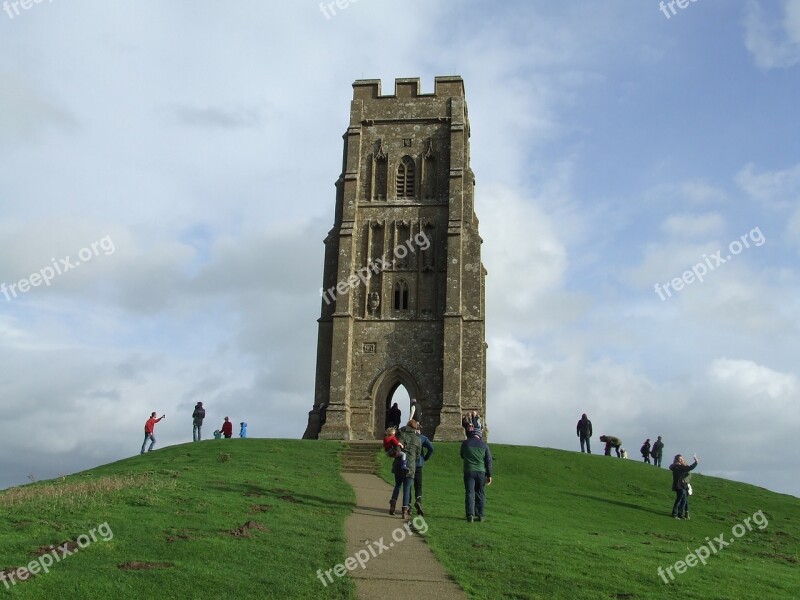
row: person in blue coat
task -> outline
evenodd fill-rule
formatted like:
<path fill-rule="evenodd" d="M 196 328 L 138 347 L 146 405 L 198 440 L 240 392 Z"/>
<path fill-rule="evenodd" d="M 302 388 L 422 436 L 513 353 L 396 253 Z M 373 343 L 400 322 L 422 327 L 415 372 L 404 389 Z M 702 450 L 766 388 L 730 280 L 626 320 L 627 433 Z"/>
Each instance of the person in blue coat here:
<path fill-rule="evenodd" d="M 247 436 L 247 423 L 245 422 L 241 422 L 240 425 L 240 430 L 239 434 L 240 438 L 246 438 Z"/>
<path fill-rule="evenodd" d="M 424 516 L 422 505 L 423 474 L 422 476 L 424 463 L 431 458 L 434 451 L 434 447 L 431 441 L 426 436 L 421 433 L 421 428 L 418 428 L 416 431 L 420 438 L 422 450 L 417 460 L 414 478 L 414 487 L 415 501 L 414 505 L 417 515 Z"/>

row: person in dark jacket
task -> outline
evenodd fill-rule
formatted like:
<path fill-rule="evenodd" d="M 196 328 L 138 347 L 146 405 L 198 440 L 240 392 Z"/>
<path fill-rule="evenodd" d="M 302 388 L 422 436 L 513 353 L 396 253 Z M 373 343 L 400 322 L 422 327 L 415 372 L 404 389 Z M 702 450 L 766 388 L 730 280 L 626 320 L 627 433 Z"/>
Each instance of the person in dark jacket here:
<path fill-rule="evenodd" d="M 205 410 L 203 406 L 202 402 L 197 402 L 192 415 L 193 425 L 193 441 L 201 441 L 201 429 L 203 421 L 205 417 Z"/>
<path fill-rule="evenodd" d="M 658 436 L 656 441 L 653 445 L 651 451 L 651 455 L 653 459 L 653 464 L 658 467 L 661 467 L 662 458 L 664 445 L 662 441 L 662 437 Z"/>
<path fill-rule="evenodd" d="M 620 448 L 622 443 L 620 439 L 614 436 L 601 435 L 599 439 L 600 441 L 605 443 L 604 455 L 610 456 L 610 452 L 612 447 L 614 447 L 617 457 L 621 457 Z"/>
<path fill-rule="evenodd" d="M 421 442 L 420 437 L 416 432 L 419 428 L 419 423 L 413 420 L 409 420 L 407 425 L 401 428 L 398 436 L 402 444 L 409 470 L 405 471 L 401 468 L 399 457 L 395 458 L 392 468 L 395 478 L 395 484 L 390 501 L 389 515 L 394 515 L 401 486 L 403 491 L 403 496 L 401 510 L 401 516 L 403 520 L 408 520 L 410 513 L 410 504 L 411 488 L 416 472 L 417 461 L 421 453 Z"/>
<path fill-rule="evenodd" d="M 387 416 L 387 427 L 391 427 L 400 428 L 401 418 L 402 418 L 401 411 L 396 401 L 389 410 Z"/>
<path fill-rule="evenodd" d="M 576 431 L 580 441 L 581 452 L 584 453 L 584 444 L 587 453 L 591 454 L 590 445 L 590 439 L 592 435 L 592 424 L 585 413 L 584 413 L 578 422 Z"/>
<path fill-rule="evenodd" d="M 226 416 L 222 425 L 221 430 L 222 435 L 226 438 L 232 438 L 233 429 L 232 422 L 230 421 L 228 416 Z"/>
<path fill-rule="evenodd" d="M 485 495 L 485 486 L 492 484 L 492 457 L 488 445 L 482 440 L 482 429 L 473 429 L 470 434 L 470 438 L 462 442 L 460 450 L 460 456 L 463 460 L 463 475 L 465 490 L 465 507 L 467 522 L 484 521 Z"/>
<path fill-rule="evenodd" d="M 645 441 L 640 450 L 644 463 L 650 464 L 651 446 L 649 437 Z"/>
<path fill-rule="evenodd" d="M 421 503 L 422 499 L 423 479 L 423 469 L 424 463 L 430 459 L 434 451 L 434 447 L 430 440 L 417 429 L 416 433 L 419 435 L 421 446 L 421 452 L 417 460 L 414 481 L 414 490 L 415 500 L 414 505 L 417 515 L 424 516 L 423 508 Z"/>
<path fill-rule="evenodd" d="M 672 472 L 673 478 L 672 489 L 676 494 L 676 498 L 672 510 L 672 516 L 676 518 L 689 519 L 688 506 L 688 496 L 690 472 L 696 468 L 699 461 L 695 455 L 693 465 L 688 465 L 682 455 L 679 454 L 675 456 L 673 464 L 669 468 Z"/>

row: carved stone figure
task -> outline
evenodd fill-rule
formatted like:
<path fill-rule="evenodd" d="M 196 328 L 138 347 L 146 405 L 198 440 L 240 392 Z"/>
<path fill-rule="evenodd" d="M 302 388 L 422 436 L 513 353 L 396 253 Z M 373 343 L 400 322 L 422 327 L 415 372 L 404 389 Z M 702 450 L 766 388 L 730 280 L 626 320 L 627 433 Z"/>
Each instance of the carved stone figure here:
<path fill-rule="evenodd" d="M 373 291 L 369 296 L 369 309 L 371 313 L 376 313 L 380 307 L 380 295 L 377 291 Z"/>

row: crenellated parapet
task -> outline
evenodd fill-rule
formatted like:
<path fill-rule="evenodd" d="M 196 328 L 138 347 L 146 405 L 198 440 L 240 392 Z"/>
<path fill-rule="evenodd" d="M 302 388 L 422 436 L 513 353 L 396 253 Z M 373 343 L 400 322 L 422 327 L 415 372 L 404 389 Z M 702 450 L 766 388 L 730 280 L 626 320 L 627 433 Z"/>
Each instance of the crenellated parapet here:
<path fill-rule="evenodd" d="M 377 79 L 357 80 L 353 83 L 354 93 L 353 100 L 368 100 L 402 98 L 433 97 L 443 98 L 460 97 L 465 97 L 464 83 L 461 76 L 436 76 L 434 94 L 420 94 L 420 78 L 395 78 L 395 90 L 393 95 L 381 95 L 381 80 Z"/>

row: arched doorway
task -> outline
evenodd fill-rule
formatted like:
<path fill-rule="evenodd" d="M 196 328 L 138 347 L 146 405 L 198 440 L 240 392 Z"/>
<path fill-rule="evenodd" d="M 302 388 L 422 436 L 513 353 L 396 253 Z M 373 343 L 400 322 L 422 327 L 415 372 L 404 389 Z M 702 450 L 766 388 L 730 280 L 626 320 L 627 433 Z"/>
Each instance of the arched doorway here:
<path fill-rule="evenodd" d="M 397 402 L 402 412 L 402 423 L 408 419 L 410 397 L 420 399 L 419 386 L 413 376 L 404 368 L 400 366 L 394 366 L 387 369 L 375 379 L 371 388 L 370 398 L 373 408 L 373 434 L 376 439 L 382 438 L 387 425 L 387 412 L 393 402 Z"/>

